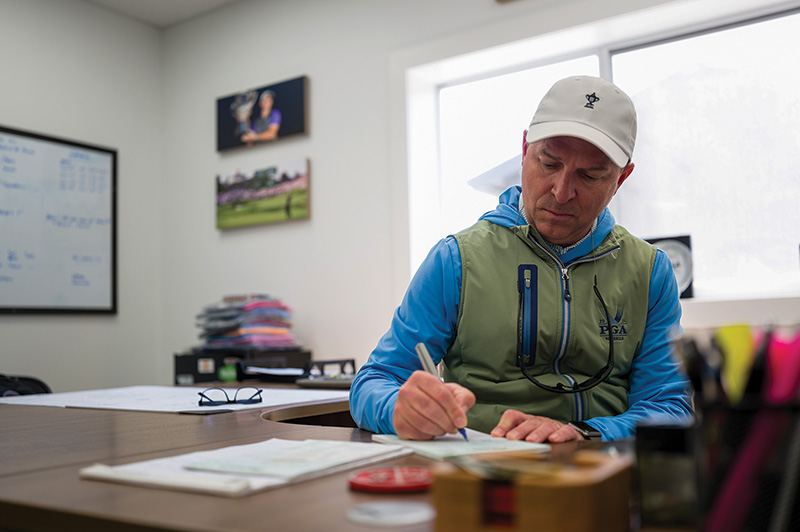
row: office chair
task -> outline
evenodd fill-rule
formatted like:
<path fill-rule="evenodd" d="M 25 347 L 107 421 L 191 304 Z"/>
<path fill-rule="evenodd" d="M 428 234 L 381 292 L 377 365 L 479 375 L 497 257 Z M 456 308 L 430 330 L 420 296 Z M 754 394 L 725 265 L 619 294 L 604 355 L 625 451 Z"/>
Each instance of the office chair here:
<path fill-rule="evenodd" d="M 24 376 L 9 376 L 0 374 L 0 397 L 6 397 L 22 395 L 49 393 L 53 393 L 49 386 L 37 378 Z"/>

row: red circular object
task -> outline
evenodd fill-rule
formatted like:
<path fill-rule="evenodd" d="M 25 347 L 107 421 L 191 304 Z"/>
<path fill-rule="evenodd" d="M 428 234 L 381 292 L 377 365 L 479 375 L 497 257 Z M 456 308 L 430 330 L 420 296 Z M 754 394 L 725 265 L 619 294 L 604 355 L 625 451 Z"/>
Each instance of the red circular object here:
<path fill-rule="evenodd" d="M 417 466 L 400 466 L 387 468 L 370 469 L 354 473 L 348 479 L 350 487 L 357 490 L 373 492 L 418 492 L 427 490 L 433 483 L 434 477 L 429 468 Z"/>

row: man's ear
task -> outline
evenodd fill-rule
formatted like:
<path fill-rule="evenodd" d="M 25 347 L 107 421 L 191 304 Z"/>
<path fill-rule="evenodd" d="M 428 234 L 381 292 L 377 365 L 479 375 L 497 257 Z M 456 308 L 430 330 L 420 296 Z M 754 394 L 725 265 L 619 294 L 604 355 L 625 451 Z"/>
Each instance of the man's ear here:
<path fill-rule="evenodd" d="M 628 163 L 622 170 L 617 182 L 616 188 L 614 193 L 616 193 L 619 189 L 625 180 L 629 177 L 632 172 L 634 168 L 634 163 Z"/>
<path fill-rule="evenodd" d="M 524 162 L 526 155 L 528 147 L 527 138 L 527 130 L 524 130 L 523 133 L 522 155 L 522 161 Z"/>

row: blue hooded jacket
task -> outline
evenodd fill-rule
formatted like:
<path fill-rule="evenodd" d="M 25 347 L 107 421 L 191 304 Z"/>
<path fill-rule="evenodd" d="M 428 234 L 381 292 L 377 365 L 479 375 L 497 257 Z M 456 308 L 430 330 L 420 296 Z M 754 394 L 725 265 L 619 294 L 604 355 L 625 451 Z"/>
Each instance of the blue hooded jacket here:
<path fill-rule="evenodd" d="M 394 433 L 392 418 L 399 387 L 405 382 L 413 371 L 422 369 L 414 350 L 416 345 L 423 337 L 436 364 L 447 352 L 454 338 L 461 294 L 461 257 L 456 239 L 449 235 L 433 247 L 413 278 L 402 302 L 395 312 L 389 331 L 384 335 L 354 380 L 350 394 L 351 415 L 360 427 L 378 433 Z M 619 415 L 592 418 L 586 422 L 600 431 L 606 441 L 632 436 L 638 423 L 685 423 L 692 414 L 689 383 L 672 356 L 671 342 L 680 330 L 681 309 L 678 297 L 677 285 L 669 258 L 658 249 L 650 282 L 646 327 L 640 351 L 634 359 L 630 375 L 627 411 Z M 520 215 L 519 204 L 521 189 L 517 186 L 504 191 L 496 208 L 480 218 L 505 227 L 526 224 Z M 598 218 L 594 242 L 600 243 L 616 225 L 610 210 L 605 209 Z M 565 265 L 590 253 L 593 241 L 588 239 L 559 257 Z"/>

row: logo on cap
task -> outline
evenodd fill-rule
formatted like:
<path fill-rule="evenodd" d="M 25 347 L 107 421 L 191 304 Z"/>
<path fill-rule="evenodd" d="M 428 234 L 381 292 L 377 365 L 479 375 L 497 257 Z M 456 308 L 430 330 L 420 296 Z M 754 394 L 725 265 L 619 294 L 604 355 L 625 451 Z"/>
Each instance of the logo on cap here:
<path fill-rule="evenodd" d="M 586 94 L 585 96 L 588 102 L 584 107 L 592 109 L 594 109 L 594 103 L 598 102 L 601 99 L 595 95 L 597 94 L 593 92 L 592 94 Z"/>

